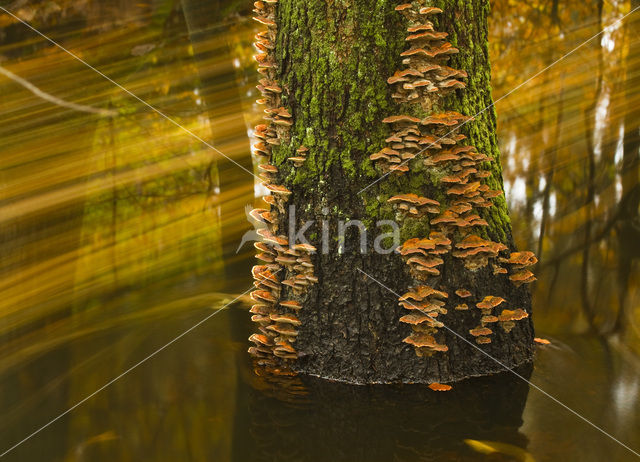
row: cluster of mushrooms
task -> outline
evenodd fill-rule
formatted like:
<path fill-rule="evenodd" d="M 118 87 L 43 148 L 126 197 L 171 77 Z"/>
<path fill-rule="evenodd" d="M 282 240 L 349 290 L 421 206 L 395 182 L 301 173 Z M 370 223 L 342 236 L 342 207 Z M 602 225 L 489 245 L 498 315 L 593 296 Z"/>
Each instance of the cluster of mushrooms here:
<path fill-rule="evenodd" d="M 490 265 L 495 275 L 503 274 L 518 286 L 535 281 L 535 277 L 528 268 L 538 262 L 532 252 L 509 252 L 504 244 L 484 239 L 477 234 L 489 224 L 477 213 L 480 209 L 494 207 L 493 200 L 503 192 L 491 189 L 484 181 L 492 175 L 481 167 L 494 160 L 465 143 L 466 135 L 456 133 L 460 127 L 470 121 L 470 117 L 452 111 L 435 113 L 433 109 L 438 100 L 450 92 L 466 86 L 460 79 L 467 77 L 466 72 L 453 69 L 445 65 L 450 56 L 459 52 L 446 39 L 446 33 L 436 31 L 428 16 L 443 12 L 439 8 L 417 6 L 415 1 L 395 7 L 409 22 L 407 41 L 411 47 L 402 53 L 404 69 L 396 71 L 388 80 L 395 100 L 402 103 L 418 104 L 430 116 L 423 118 L 406 115 L 395 115 L 382 120 L 392 128 L 385 148 L 369 157 L 383 173 L 402 175 L 411 171 L 410 167 L 421 160 L 438 177 L 446 193 L 446 204 L 415 194 L 400 194 L 387 199 L 400 216 L 429 220 L 431 231 L 428 237 L 409 239 L 397 249 L 409 267 L 412 276 L 419 284 L 400 297 L 399 304 L 410 313 L 401 317 L 400 322 L 411 325 L 412 333 L 403 341 L 415 347 L 418 356 L 428 356 L 449 350 L 437 334 L 444 325 L 438 318 L 448 313 L 446 306 L 454 307 L 454 311 L 469 310 L 469 300 L 480 300 L 480 295 L 460 287 L 451 295 L 428 284 L 440 274 L 444 256 L 449 254 L 463 263 L 466 270 L 475 271 Z M 478 345 L 491 343 L 492 326 L 499 325 L 508 333 L 517 322 L 529 316 L 522 308 L 506 309 L 506 299 L 487 295 L 474 305 L 480 311 L 478 326 L 468 332 Z"/>
<path fill-rule="evenodd" d="M 254 146 L 254 152 L 265 161 L 258 166 L 259 174 L 263 181 L 263 186 L 271 193 L 263 198 L 269 208 L 255 208 L 250 213 L 251 217 L 265 226 L 257 230 L 262 240 L 254 244 L 260 264 L 252 268 L 255 290 L 249 295 L 255 303 L 251 308 L 252 320 L 257 324 L 259 332 L 252 334 L 249 339 L 254 344 L 248 351 L 255 359 L 257 364 L 272 372 L 287 375 L 289 362 L 297 359 L 298 354 L 294 346 L 300 324 L 297 314 L 302 307 L 300 300 L 310 285 L 319 282 L 315 276 L 311 256 L 316 250 L 312 245 L 289 243 L 287 237 L 278 233 L 280 219 L 284 216 L 286 204 L 291 193 L 286 187 L 278 184 L 279 170 L 277 166 L 270 163 L 273 148 L 290 139 L 289 128 L 293 125 L 291 112 L 282 105 L 282 89 L 277 81 L 277 64 L 272 52 L 276 38 L 276 24 L 275 19 L 277 0 L 261 0 L 254 3 L 255 20 L 267 26 L 267 30 L 256 35 L 255 45 L 259 52 L 255 57 L 259 72 L 264 76 L 257 87 L 263 97 L 256 102 L 265 106 L 265 123 L 256 126 L 254 134 L 258 141 Z M 299 146 L 295 156 L 286 159 L 296 167 L 303 166 L 308 150 L 305 146 Z"/>

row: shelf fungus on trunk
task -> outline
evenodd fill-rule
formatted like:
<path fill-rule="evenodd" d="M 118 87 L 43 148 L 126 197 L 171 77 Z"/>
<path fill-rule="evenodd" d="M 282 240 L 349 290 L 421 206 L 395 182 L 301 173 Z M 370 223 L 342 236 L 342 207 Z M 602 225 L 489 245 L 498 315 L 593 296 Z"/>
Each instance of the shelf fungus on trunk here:
<path fill-rule="evenodd" d="M 510 252 L 507 245 L 483 237 L 483 228 L 490 226 L 480 212 L 494 206 L 493 200 L 502 194 L 501 190 L 492 189 L 485 181 L 493 175 L 483 167 L 494 160 L 466 142 L 466 136 L 457 132 L 462 126 L 473 123 L 473 118 L 454 111 L 442 111 L 443 103 L 451 92 L 464 89 L 467 72 L 446 66 L 447 61 L 460 51 L 447 41 L 448 34 L 436 31 L 430 17 L 443 12 L 440 8 L 422 6 L 415 1 L 395 8 L 408 22 L 406 42 L 410 45 L 401 55 L 404 68 L 396 71 L 387 81 L 392 90 L 392 97 L 397 103 L 418 105 L 427 117 L 415 117 L 416 111 L 407 108 L 406 114 L 388 116 L 382 122 L 392 128 L 385 147 L 369 157 L 384 174 L 411 175 L 420 162 L 437 178 L 446 200 L 437 200 L 411 193 L 395 195 L 388 200 L 401 215 L 429 221 L 431 229 L 429 237 L 416 236 L 403 243 L 398 249 L 418 285 L 400 298 L 400 305 L 411 312 L 401 317 L 400 322 L 411 325 L 412 333 L 403 341 L 414 347 L 418 357 L 449 353 L 444 339 L 438 340 L 447 318 L 447 301 L 453 309 L 451 313 L 466 312 L 470 309 L 464 299 L 481 297 L 479 290 L 489 290 L 489 287 L 476 287 L 475 294 L 463 288 L 456 289 L 454 298 L 445 293 L 452 287 L 438 287 L 444 266 L 452 263 L 449 255 L 462 263 L 466 271 L 475 272 L 492 264 L 495 277 L 506 277 L 518 287 L 536 280 L 528 268 L 537 262 L 532 252 Z M 494 331 L 489 327 L 498 324 L 509 334 L 517 322 L 528 317 L 528 313 L 520 308 L 505 308 L 497 315 L 493 312 L 498 306 L 507 307 L 508 301 L 498 296 L 486 296 L 476 304 L 480 315 L 474 313 L 478 326 L 468 331 L 469 339 L 480 345 L 491 344 Z M 508 272 L 500 263 L 509 266 Z"/>
<path fill-rule="evenodd" d="M 518 252 L 513 242 L 502 182 L 494 112 L 491 101 L 487 35 L 488 1 L 418 0 L 398 6 L 397 0 L 334 2 L 322 0 L 271 0 L 255 2 L 256 17 L 265 30 L 256 35 L 260 100 L 266 119 L 255 128 L 254 153 L 259 160 L 258 171 L 268 194 L 250 215 L 261 224 L 256 251 L 254 305 L 250 312 L 256 327 L 250 351 L 260 375 L 302 373 L 350 383 L 421 383 L 445 390 L 452 382 L 513 368 L 531 360 L 534 351 L 530 296 L 526 284 L 536 280 L 531 271 L 536 258 L 528 252 Z M 392 222 L 398 230 L 399 242 L 390 247 L 382 224 Z M 301 245 L 301 232 L 311 245 Z"/>
<path fill-rule="evenodd" d="M 262 240 L 253 244 L 258 251 L 256 258 L 264 264 L 254 266 L 252 272 L 256 289 L 249 295 L 256 303 L 251 309 L 251 320 L 257 324 L 258 332 L 248 338 L 255 345 L 248 349 L 256 364 L 270 373 L 288 376 L 291 372 L 290 363 L 298 358 L 295 342 L 300 324 L 297 313 L 303 306 L 297 299 L 311 283 L 317 282 L 311 257 L 316 248 L 310 245 L 290 244 L 286 235 L 282 234 L 281 223 L 291 191 L 286 187 L 278 183 L 281 172 L 279 167 L 271 163 L 273 148 L 288 142 L 290 128 L 293 124 L 293 114 L 282 104 L 285 91 L 277 80 L 277 63 L 273 54 L 277 32 L 276 18 L 277 0 L 264 0 L 254 2 L 255 20 L 267 26 L 267 30 L 257 34 L 255 45 L 260 53 L 255 56 L 259 72 L 264 76 L 257 87 L 263 97 L 256 102 L 265 106 L 265 123 L 256 125 L 254 135 L 258 141 L 254 145 L 254 152 L 263 162 L 258 167 L 264 186 L 270 193 L 264 200 L 269 209 L 257 208 L 250 212 L 251 217 L 266 226 L 256 231 Z M 308 149 L 301 145 L 297 152 L 298 156 L 290 159 L 296 167 L 302 166 Z"/>

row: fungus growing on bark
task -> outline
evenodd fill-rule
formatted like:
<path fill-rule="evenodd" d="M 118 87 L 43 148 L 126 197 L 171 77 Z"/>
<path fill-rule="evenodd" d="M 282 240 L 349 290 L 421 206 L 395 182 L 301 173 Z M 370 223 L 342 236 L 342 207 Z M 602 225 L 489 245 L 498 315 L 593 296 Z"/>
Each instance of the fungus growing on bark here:
<path fill-rule="evenodd" d="M 433 320 L 433 316 L 428 315 L 419 311 L 417 312 L 413 312 L 409 314 L 405 315 L 400 318 L 400 322 L 412 325 L 417 325 Z"/>
<path fill-rule="evenodd" d="M 479 344 L 488 344 L 492 343 L 491 339 L 489 337 L 485 337 L 481 336 L 476 338 L 476 343 Z"/>
<path fill-rule="evenodd" d="M 274 194 L 276 195 L 280 195 L 285 197 L 290 195 L 291 193 L 292 192 L 285 187 L 280 185 L 266 184 L 264 184 L 265 187 Z"/>
<path fill-rule="evenodd" d="M 506 301 L 505 299 L 497 296 L 486 296 L 482 301 L 476 304 L 476 307 L 483 310 L 489 310 L 494 308 L 498 306 Z"/>
<path fill-rule="evenodd" d="M 455 292 L 456 295 L 461 298 L 467 298 L 471 296 L 472 294 L 471 292 L 467 290 L 462 288 L 463 289 L 457 289 Z"/>
<path fill-rule="evenodd" d="M 298 335 L 298 332 L 291 324 L 287 323 L 278 322 L 278 323 L 267 326 L 266 329 L 282 335 L 287 336 L 294 337 Z"/>
<path fill-rule="evenodd" d="M 538 260 L 533 252 L 527 251 L 520 252 L 514 252 L 510 254 L 509 258 L 501 258 L 500 261 L 514 266 L 515 269 L 520 269 L 531 266 L 537 263 Z"/>
<path fill-rule="evenodd" d="M 273 345 L 270 339 L 265 335 L 261 334 L 257 334 L 253 333 L 249 338 L 249 341 L 259 345 L 269 346 Z"/>
<path fill-rule="evenodd" d="M 460 304 L 456 305 L 455 310 L 462 311 L 469 310 L 468 305 L 463 303 L 464 304 Z"/>
<path fill-rule="evenodd" d="M 518 309 L 512 310 L 504 309 L 501 313 L 499 317 L 500 322 L 517 321 L 527 318 L 529 316 L 528 313 L 520 308 L 516 308 Z"/>
<path fill-rule="evenodd" d="M 274 303 L 276 302 L 276 299 L 271 292 L 264 290 L 256 290 L 250 293 L 250 297 L 255 301 L 259 303 L 263 302 Z"/>
<path fill-rule="evenodd" d="M 444 345 L 438 344 L 434 337 L 426 333 L 419 332 L 415 332 L 402 341 L 406 343 L 412 345 L 417 348 L 426 348 L 435 350 L 443 352 L 448 351 L 448 347 Z"/>
<path fill-rule="evenodd" d="M 509 276 L 509 278 L 515 285 L 519 287 L 523 284 L 525 284 L 533 282 L 537 279 L 531 271 L 527 270 L 521 270 Z"/>
<path fill-rule="evenodd" d="M 439 14 L 443 12 L 443 10 L 439 8 L 435 7 L 422 7 L 419 11 L 420 14 L 423 15 Z"/>
<path fill-rule="evenodd" d="M 450 391 L 452 388 L 452 386 L 444 384 L 436 383 L 432 383 L 428 386 L 431 390 L 435 391 L 442 392 Z"/>
<path fill-rule="evenodd" d="M 492 330 L 486 327 L 479 327 L 469 330 L 469 332 L 473 337 L 485 336 L 493 334 Z"/>
<path fill-rule="evenodd" d="M 488 323 L 493 323 L 498 322 L 498 317 L 491 315 L 486 315 L 481 317 L 481 323 L 485 324 Z"/>
<path fill-rule="evenodd" d="M 448 298 L 448 294 L 444 292 L 435 289 L 429 286 L 422 285 L 412 289 L 408 292 L 399 298 L 400 301 L 410 300 L 421 301 L 427 297 L 434 296 L 438 298 Z"/>
<path fill-rule="evenodd" d="M 297 317 L 293 315 L 287 314 L 270 314 L 269 319 L 277 323 L 290 324 L 294 326 L 299 326 L 301 323 Z"/>
<path fill-rule="evenodd" d="M 406 4 L 402 4 L 395 7 L 395 11 L 401 12 L 412 8 L 412 4 L 410 3 L 404 3 Z"/>
<path fill-rule="evenodd" d="M 306 159 L 305 157 L 301 157 L 295 156 L 296 157 L 291 157 L 287 158 L 287 160 L 293 163 L 295 167 L 301 167 L 304 163 Z"/>
<path fill-rule="evenodd" d="M 549 345 L 551 342 L 549 340 L 542 338 L 540 338 L 536 337 L 535 339 L 534 337 L 534 342 L 543 345 Z"/>

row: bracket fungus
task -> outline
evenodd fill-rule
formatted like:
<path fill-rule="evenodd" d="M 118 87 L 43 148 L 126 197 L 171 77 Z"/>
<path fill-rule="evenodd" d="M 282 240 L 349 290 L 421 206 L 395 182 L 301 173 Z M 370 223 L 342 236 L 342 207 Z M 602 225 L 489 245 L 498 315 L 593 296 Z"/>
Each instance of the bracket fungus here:
<path fill-rule="evenodd" d="M 482 294 L 478 282 L 489 276 L 507 274 L 499 277 L 500 282 L 515 287 L 536 280 L 529 268 L 538 261 L 531 252 L 511 252 L 488 228 L 494 202 L 503 191 L 491 189 L 497 183 L 489 166 L 494 160 L 474 147 L 459 129 L 474 120 L 470 116 L 446 110 L 447 96 L 460 94 L 466 87 L 467 71 L 449 67 L 451 57 L 460 51 L 448 41 L 448 32 L 436 30 L 429 19 L 443 10 L 418 2 L 400 4 L 394 9 L 406 19 L 405 49 L 400 53 L 401 67 L 387 77 L 391 98 L 402 107 L 402 114 L 391 114 L 381 121 L 389 130 L 384 143 L 376 152 L 370 151 L 369 159 L 380 173 L 410 177 L 398 183 L 414 185 L 412 176 L 427 171 L 437 192 L 425 185 L 387 195 L 389 207 L 416 229 L 428 229 L 406 239 L 396 250 L 407 266 L 412 279 L 411 287 L 397 302 L 406 311 L 398 318 L 405 330 L 403 347 L 414 349 L 417 356 L 448 355 L 450 349 L 441 330 L 452 317 L 475 319 L 480 324 L 469 332 L 477 344 L 491 344 L 493 330 L 487 326 L 500 327 L 509 332 L 517 322 L 530 316 L 524 309 L 510 307 L 503 297 Z M 251 216 L 266 226 L 256 231 L 263 241 L 255 244 L 257 258 L 263 263 L 252 270 L 256 287 L 250 296 L 256 303 L 250 310 L 258 331 L 249 338 L 254 345 L 248 350 L 260 364 L 286 373 L 291 363 L 304 353 L 293 347 L 304 322 L 304 296 L 319 280 L 314 271 L 316 247 L 290 241 L 282 232 L 287 206 L 297 193 L 289 189 L 291 173 L 305 165 L 310 150 L 295 139 L 300 120 L 296 120 L 299 106 L 286 106 L 293 99 L 286 84 L 278 80 L 282 73 L 275 51 L 278 0 L 259 0 L 254 3 L 255 19 L 267 29 L 256 35 L 256 59 L 262 77 L 257 87 L 261 94 L 259 102 L 264 108 L 265 121 L 255 127 L 253 152 L 260 158 L 259 172 L 269 193 L 263 200 L 268 207 L 252 210 Z M 443 288 L 451 274 L 463 268 L 456 286 L 468 285 L 474 292 L 460 287 L 450 296 Z M 451 386 L 433 383 L 429 386 L 436 391 L 449 390 Z M 278 166 L 271 164 L 274 151 L 278 159 Z M 511 297 L 508 292 L 496 290 L 499 294 Z M 481 311 L 469 310 L 475 305 Z"/>

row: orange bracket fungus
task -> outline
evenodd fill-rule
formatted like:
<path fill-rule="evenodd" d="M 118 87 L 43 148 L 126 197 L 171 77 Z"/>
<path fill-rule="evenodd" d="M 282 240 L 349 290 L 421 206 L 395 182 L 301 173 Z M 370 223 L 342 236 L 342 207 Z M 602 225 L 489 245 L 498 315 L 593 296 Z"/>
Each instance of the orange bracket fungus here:
<path fill-rule="evenodd" d="M 399 103 L 417 104 L 428 116 L 421 118 L 410 115 L 391 115 L 382 120 L 391 130 L 387 145 L 369 157 L 382 173 L 409 174 L 417 164 L 419 155 L 424 166 L 436 172 L 447 198 L 446 203 L 413 193 L 392 196 L 386 200 L 399 213 L 398 217 L 426 220 L 431 228 L 429 237 L 413 237 L 404 242 L 397 250 L 408 266 L 413 279 L 421 284 L 400 297 L 399 302 L 410 313 L 401 317 L 400 322 L 409 325 L 413 333 L 403 340 L 413 346 L 419 356 L 446 353 L 449 349 L 435 339 L 444 324 L 439 317 L 446 315 L 445 301 L 449 294 L 436 288 L 450 255 L 472 274 L 489 266 L 494 276 L 508 275 L 509 280 L 517 287 L 536 279 L 527 267 L 535 263 L 535 256 L 529 252 L 507 253 L 507 245 L 482 237 L 481 230 L 489 224 L 478 211 L 493 207 L 493 200 L 503 192 L 491 189 L 486 182 L 491 176 L 491 172 L 483 169 L 484 164 L 494 160 L 468 144 L 463 144 L 467 136 L 455 132 L 473 118 L 454 111 L 438 111 L 444 97 L 452 92 L 464 89 L 467 72 L 447 66 L 446 61 L 460 51 L 447 41 L 448 33 L 436 31 L 429 17 L 443 12 L 437 7 L 420 7 L 413 3 L 405 3 L 394 8 L 408 20 L 406 42 L 410 47 L 401 53 L 403 67 L 387 79 L 394 100 Z M 490 344 L 493 332 L 487 325 L 500 324 L 507 334 L 516 322 L 529 315 L 521 309 L 503 309 L 501 313 L 492 313 L 495 308 L 506 303 L 506 299 L 496 296 L 487 296 L 474 304 L 481 311 L 478 327 L 468 331 L 478 344 Z M 454 312 L 469 312 L 469 304 L 461 301 L 474 296 L 470 291 L 460 288 L 455 291 Z M 500 263 L 508 265 L 508 271 Z"/>

